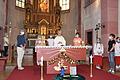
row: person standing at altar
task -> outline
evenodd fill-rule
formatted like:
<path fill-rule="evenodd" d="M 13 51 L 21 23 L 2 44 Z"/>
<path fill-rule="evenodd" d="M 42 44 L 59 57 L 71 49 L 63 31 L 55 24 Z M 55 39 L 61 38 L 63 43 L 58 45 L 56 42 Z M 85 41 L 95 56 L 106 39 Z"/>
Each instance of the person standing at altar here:
<path fill-rule="evenodd" d="M 104 51 L 103 48 L 103 44 L 101 43 L 101 39 L 99 37 L 97 40 L 97 43 L 94 44 L 93 52 L 94 50 L 93 59 L 93 63 L 96 67 L 97 69 L 101 69 L 102 65 L 102 56 Z"/>
<path fill-rule="evenodd" d="M 57 31 L 57 35 L 54 40 L 54 46 L 65 46 L 66 44 L 66 40 L 65 39 L 62 35 L 62 31 L 60 29 Z"/>
<path fill-rule="evenodd" d="M 119 69 L 120 67 L 120 37 L 118 37 L 116 38 L 115 51 L 115 57 L 116 69 Z"/>
<path fill-rule="evenodd" d="M 73 45 L 76 46 L 81 46 L 82 44 L 82 39 L 80 38 L 80 34 L 78 33 L 77 32 L 73 40 Z"/>
<path fill-rule="evenodd" d="M 25 68 L 21 66 L 23 65 L 22 64 L 25 51 L 26 43 L 26 39 L 24 34 L 24 30 L 21 30 L 19 35 L 17 37 L 17 62 L 18 70 L 23 70 Z"/>
<path fill-rule="evenodd" d="M 41 37 L 42 36 L 38 35 L 35 43 L 35 46 L 39 46 L 41 43 Z"/>
<path fill-rule="evenodd" d="M 110 69 L 107 71 L 113 74 L 115 73 L 114 69 L 115 71 L 115 63 L 114 59 L 115 51 L 115 43 L 116 43 L 114 39 L 115 39 L 115 35 L 114 34 L 110 34 L 109 37 L 108 47 L 108 51 L 109 57 L 108 55 L 109 61 L 109 63 Z"/>
<path fill-rule="evenodd" d="M 35 41 L 35 46 L 46 46 L 46 44 L 45 39 L 46 41 L 45 36 L 38 35 L 36 42 Z"/>
<path fill-rule="evenodd" d="M 54 46 L 54 40 L 52 36 L 50 35 L 48 39 L 47 38 L 48 46 Z"/>

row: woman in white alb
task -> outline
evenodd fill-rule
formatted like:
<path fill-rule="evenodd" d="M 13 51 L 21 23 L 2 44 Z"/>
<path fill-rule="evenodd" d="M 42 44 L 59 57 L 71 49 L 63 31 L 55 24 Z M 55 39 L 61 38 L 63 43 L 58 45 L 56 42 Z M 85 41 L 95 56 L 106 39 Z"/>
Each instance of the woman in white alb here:
<path fill-rule="evenodd" d="M 101 43 L 101 39 L 99 37 L 97 40 L 97 43 L 94 44 L 94 51 L 93 60 L 93 64 L 97 67 L 95 68 L 101 69 L 102 64 L 102 60 L 103 50 L 103 44 Z"/>
<path fill-rule="evenodd" d="M 116 38 L 115 51 L 115 57 L 116 69 L 120 68 L 120 37 L 118 37 Z"/>
<path fill-rule="evenodd" d="M 54 40 L 52 36 L 50 35 L 48 39 L 47 38 L 48 46 L 54 46 Z"/>
<path fill-rule="evenodd" d="M 58 30 L 57 34 L 58 32 L 58 34 L 54 40 L 54 46 L 65 46 L 66 44 L 66 42 L 63 36 L 62 37 L 62 33 L 61 30 Z"/>

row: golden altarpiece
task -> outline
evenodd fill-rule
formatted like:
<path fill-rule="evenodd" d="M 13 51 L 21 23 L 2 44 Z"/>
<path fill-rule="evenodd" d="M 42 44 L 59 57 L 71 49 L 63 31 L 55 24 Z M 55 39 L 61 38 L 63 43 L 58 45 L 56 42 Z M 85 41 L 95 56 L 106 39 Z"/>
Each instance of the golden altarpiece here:
<path fill-rule="evenodd" d="M 49 34 L 50 35 L 54 35 L 56 32 L 56 30 L 61 28 L 61 22 L 60 18 L 61 8 L 59 4 L 59 0 L 26 0 L 26 4 L 25 9 L 26 9 L 25 18 L 25 27 L 27 34 L 28 40 L 30 40 L 29 45 L 34 45 L 34 40 L 32 39 L 36 39 L 38 35 L 39 35 L 43 36 L 47 38 Z"/>

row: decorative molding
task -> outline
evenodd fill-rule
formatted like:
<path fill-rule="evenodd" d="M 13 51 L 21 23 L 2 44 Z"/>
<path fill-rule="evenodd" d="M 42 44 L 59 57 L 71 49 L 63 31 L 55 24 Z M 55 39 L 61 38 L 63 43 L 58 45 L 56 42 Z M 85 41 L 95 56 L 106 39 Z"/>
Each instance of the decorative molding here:
<path fill-rule="evenodd" d="M 47 23 L 48 24 L 50 23 L 45 19 L 43 19 L 39 22 L 37 23 L 40 24 L 43 22 Z"/>

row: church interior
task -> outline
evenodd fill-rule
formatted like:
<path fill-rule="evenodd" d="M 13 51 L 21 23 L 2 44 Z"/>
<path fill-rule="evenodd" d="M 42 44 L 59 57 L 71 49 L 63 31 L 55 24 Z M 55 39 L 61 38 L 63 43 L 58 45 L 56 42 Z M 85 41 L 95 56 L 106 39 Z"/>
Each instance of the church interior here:
<path fill-rule="evenodd" d="M 0 80 L 102 80 L 120 80 L 120 0 L 0 0 Z M 18 55 L 23 53 L 23 55 Z"/>

